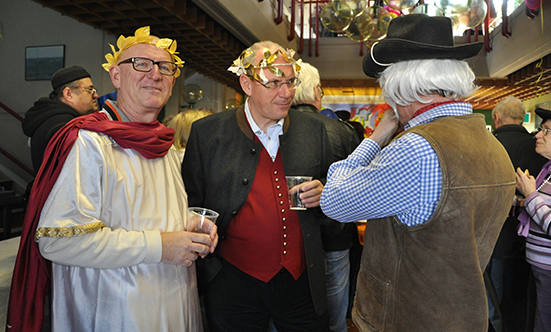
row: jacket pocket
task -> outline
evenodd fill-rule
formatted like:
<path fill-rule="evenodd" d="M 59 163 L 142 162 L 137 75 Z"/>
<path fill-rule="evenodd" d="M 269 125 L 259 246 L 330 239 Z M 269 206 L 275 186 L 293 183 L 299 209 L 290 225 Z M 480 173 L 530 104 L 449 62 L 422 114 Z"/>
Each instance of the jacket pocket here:
<path fill-rule="evenodd" d="M 353 311 L 354 317 L 354 323 L 359 327 L 361 331 L 383 331 L 385 327 L 385 321 L 388 309 L 390 286 L 390 282 L 385 281 L 378 278 L 369 271 L 366 267 L 362 265 L 358 275 L 357 289 Z"/>

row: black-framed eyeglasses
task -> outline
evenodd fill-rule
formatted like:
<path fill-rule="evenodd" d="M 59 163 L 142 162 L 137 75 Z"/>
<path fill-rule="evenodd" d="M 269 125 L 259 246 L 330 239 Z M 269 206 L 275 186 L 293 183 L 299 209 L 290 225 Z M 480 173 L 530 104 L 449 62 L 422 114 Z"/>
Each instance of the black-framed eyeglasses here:
<path fill-rule="evenodd" d="M 88 92 L 91 93 L 92 97 L 96 92 L 97 94 L 97 90 L 94 88 L 90 89 L 84 88 L 78 88 L 80 89 Z"/>
<path fill-rule="evenodd" d="M 139 57 L 134 57 L 121 61 L 118 65 L 126 63 L 132 63 L 134 70 L 141 72 L 149 72 L 152 70 L 154 65 L 157 65 L 161 74 L 169 76 L 174 76 L 176 72 L 177 68 L 176 64 L 172 62 L 168 61 L 155 61 L 147 58 Z"/>
<path fill-rule="evenodd" d="M 300 85 L 300 81 L 297 77 L 290 79 L 286 81 L 270 81 L 265 84 L 262 82 L 253 77 L 254 76 L 246 75 L 250 78 L 263 86 L 269 90 L 278 91 L 282 88 L 283 85 L 285 85 L 290 89 L 295 89 Z"/>
<path fill-rule="evenodd" d="M 550 132 L 551 132 L 551 129 L 540 127 L 538 128 L 538 132 L 543 132 L 544 137 L 545 136 Z"/>

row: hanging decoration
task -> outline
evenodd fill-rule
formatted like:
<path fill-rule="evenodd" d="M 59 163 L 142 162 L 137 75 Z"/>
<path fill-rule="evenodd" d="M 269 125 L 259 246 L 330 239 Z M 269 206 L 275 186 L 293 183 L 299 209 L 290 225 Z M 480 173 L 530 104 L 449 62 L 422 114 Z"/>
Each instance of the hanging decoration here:
<path fill-rule="evenodd" d="M 463 35 L 464 31 L 475 27 L 482 23 L 487 13 L 487 3 L 483 0 L 435 0 L 432 2 L 425 2 L 428 3 L 432 3 L 442 11 L 446 17 L 448 17 L 452 20 L 453 24 L 454 35 L 458 36 Z"/>
<path fill-rule="evenodd" d="M 369 39 L 374 31 L 375 25 L 372 16 L 367 13 L 363 12 L 363 13 L 353 18 L 352 22 L 346 31 L 347 36 L 352 40 L 359 42 L 363 42 Z"/>
<path fill-rule="evenodd" d="M 352 17 L 357 17 L 362 14 L 365 9 L 369 7 L 368 1 L 366 0 L 361 0 L 359 1 L 344 1 L 350 8 L 352 13 Z M 339 0 L 333 0 L 333 2 L 337 1 Z"/>
<path fill-rule="evenodd" d="M 393 17 L 389 11 L 383 6 L 379 3 L 375 2 L 377 3 L 363 12 L 371 15 L 373 21 L 373 25 L 374 29 L 371 35 L 368 39 L 369 42 L 370 40 L 372 45 L 376 41 L 385 38 L 387 33 L 389 24 Z"/>
<path fill-rule="evenodd" d="M 399 12 L 407 12 L 415 6 L 417 2 L 416 0 L 384 0 L 385 4 L 391 9 L 395 10 Z"/>
<path fill-rule="evenodd" d="M 323 7 L 320 13 L 320 20 L 325 29 L 331 32 L 345 34 L 351 40 L 365 43 L 369 48 L 375 42 L 385 38 L 390 21 L 395 17 L 412 13 L 422 13 L 431 16 L 446 16 L 452 20 L 454 35 L 463 35 L 465 30 L 474 28 L 483 23 L 489 7 L 484 0 L 375 0 L 370 8 L 368 0 L 355 1 L 349 0 L 332 0 Z"/>
<path fill-rule="evenodd" d="M 349 6 L 343 1 L 334 1 L 326 4 L 322 10 L 320 14 L 320 18 L 322 23 L 326 29 L 332 32 L 341 33 L 345 31 L 348 28 L 352 21 L 352 12 Z"/>

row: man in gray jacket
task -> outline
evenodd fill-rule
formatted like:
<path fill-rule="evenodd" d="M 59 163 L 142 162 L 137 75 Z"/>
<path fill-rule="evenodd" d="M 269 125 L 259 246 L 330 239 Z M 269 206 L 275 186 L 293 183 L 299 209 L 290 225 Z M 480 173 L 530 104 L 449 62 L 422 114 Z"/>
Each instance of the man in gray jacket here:
<path fill-rule="evenodd" d="M 326 253 L 325 257 L 327 286 L 328 308 L 330 327 L 331 332 L 347 332 L 346 316 L 349 305 L 350 273 L 350 249 L 358 240 L 356 225 L 352 223 L 341 223 L 323 215 L 320 223 L 323 246 Z M 300 76 L 301 82 L 296 91 L 293 103 L 293 108 L 299 111 L 310 114 L 321 120 L 325 125 L 335 160 L 345 159 L 360 143 L 359 138 L 351 125 L 338 119 L 332 119 L 320 113 L 321 107 L 322 91 L 319 72 L 314 66 L 303 62 L 301 66 Z"/>

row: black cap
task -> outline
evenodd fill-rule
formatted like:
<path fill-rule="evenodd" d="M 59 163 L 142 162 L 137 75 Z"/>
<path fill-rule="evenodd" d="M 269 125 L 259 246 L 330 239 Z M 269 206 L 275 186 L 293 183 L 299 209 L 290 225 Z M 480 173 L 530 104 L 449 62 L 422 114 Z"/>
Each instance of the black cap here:
<path fill-rule="evenodd" d="M 542 118 L 542 123 L 546 121 L 551 119 L 551 111 L 541 108 L 536 108 L 535 113 Z"/>
<path fill-rule="evenodd" d="M 59 87 L 66 84 L 83 78 L 90 77 L 92 76 L 83 68 L 79 66 L 70 66 L 72 67 L 67 67 L 59 70 L 52 76 L 51 83 L 54 90 Z"/>

